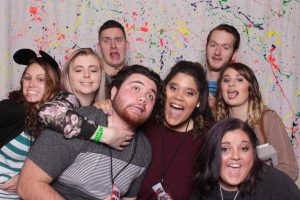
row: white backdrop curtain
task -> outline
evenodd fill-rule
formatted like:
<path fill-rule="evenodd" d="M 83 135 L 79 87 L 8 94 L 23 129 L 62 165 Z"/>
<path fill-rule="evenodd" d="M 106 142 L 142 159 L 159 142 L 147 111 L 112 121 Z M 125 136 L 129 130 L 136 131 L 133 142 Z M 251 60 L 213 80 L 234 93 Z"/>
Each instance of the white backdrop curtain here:
<path fill-rule="evenodd" d="M 300 162 L 300 130 L 299 125 L 300 119 L 300 91 L 299 86 L 300 56 L 299 52 L 300 42 L 300 0 L 177 0 L 142 0 L 138 1 L 118 0 L 31 0 L 2 0 L 0 10 L 0 99 L 6 98 L 9 91 L 19 88 L 19 80 L 24 67 L 13 62 L 12 56 L 15 51 L 21 48 L 31 48 L 37 52 L 41 49 L 53 55 L 62 65 L 72 50 L 81 47 L 91 47 L 96 49 L 98 27 L 105 21 L 109 19 L 116 19 L 125 26 L 130 47 L 127 60 L 129 64 L 137 63 L 152 68 L 163 77 L 176 61 L 184 59 L 199 62 L 205 65 L 205 43 L 209 30 L 221 23 L 227 23 L 235 26 L 241 34 L 241 44 L 238 54 L 237 60 L 248 65 L 254 70 L 259 82 L 265 103 L 280 114 L 293 144 L 298 163 Z"/>

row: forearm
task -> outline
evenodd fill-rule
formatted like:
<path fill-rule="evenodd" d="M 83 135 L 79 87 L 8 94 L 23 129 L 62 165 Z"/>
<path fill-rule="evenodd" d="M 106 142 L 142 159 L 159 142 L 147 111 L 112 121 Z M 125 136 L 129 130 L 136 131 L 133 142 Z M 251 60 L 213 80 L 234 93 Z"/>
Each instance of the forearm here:
<path fill-rule="evenodd" d="M 64 198 L 57 192 L 47 183 L 43 182 L 35 182 L 33 183 L 29 182 L 29 183 L 18 186 L 18 193 L 22 199 L 29 200 L 63 200 Z"/>

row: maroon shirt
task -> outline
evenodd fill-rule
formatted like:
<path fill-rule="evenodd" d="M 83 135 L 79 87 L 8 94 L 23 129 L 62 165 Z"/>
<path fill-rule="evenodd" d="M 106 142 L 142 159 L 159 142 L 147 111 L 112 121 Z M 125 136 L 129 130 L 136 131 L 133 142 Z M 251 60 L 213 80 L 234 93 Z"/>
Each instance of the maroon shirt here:
<path fill-rule="evenodd" d="M 199 136 L 193 140 L 193 135 L 192 131 L 184 132 L 177 132 L 170 129 L 161 124 L 157 124 L 152 122 L 147 124 L 144 130 L 152 148 L 152 161 L 142 184 L 138 197 L 139 200 L 146 200 L 157 199 L 152 189 L 152 186 L 162 181 L 163 168 L 166 174 L 163 180 L 164 189 L 176 200 L 186 200 L 190 198 L 192 192 L 193 180 L 193 169 L 197 153 L 202 142 L 203 136 Z M 170 164 L 180 143 L 182 144 L 175 157 L 171 165 Z M 168 170 L 166 169 L 170 166 Z"/>

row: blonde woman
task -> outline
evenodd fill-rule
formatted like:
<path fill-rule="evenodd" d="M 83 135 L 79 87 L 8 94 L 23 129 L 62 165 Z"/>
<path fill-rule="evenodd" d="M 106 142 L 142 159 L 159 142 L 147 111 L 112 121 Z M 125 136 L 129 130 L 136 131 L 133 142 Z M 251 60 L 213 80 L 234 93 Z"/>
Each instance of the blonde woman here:
<path fill-rule="evenodd" d="M 90 121 L 74 111 L 74 108 L 82 106 L 89 106 L 93 104 L 98 95 L 101 82 L 101 75 L 102 73 L 100 57 L 90 48 L 81 48 L 76 50 L 72 53 L 62 69 L 62 76 L 61 78 L 62 92 L 57 95 L 54 100 L 43 105 L 39 112 L 39 121 L 47 127 L 63 133 L 66 138 L 81 137 L 83 133 L 92 135 L 95 134 L 98 127 L 94 122 Z M 124 141 L 132 138 L 132 132 L 124 131 L 118 134 L 111 134 L 111 130 L 115 129 L 109 121 L 109 127 L 104 129 L 104 133 L 101 142 L 109 145 L 114 148 L 121 150 L 126 143 Z M 102 91 L 105 88 L 101 88 Z"/>

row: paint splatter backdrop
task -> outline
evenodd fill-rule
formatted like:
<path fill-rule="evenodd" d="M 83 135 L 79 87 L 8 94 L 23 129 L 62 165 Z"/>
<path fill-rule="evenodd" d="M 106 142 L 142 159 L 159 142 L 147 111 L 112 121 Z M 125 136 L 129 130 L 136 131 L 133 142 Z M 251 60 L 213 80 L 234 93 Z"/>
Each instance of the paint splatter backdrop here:
<path fill-rule="evenodd" d="M 92 0 L 88 1 L 58 0 L 29 0 L 25 1 L 15 0 L 2 0 L 0 10 L 0 34 L 1 40 L 0 47 L 0 99 L 6 98 L 8 91 L 18 87 L 21 74 L 24 68 L 13 62 L 12 56 L 15 51 L 21 48 L 31 48 L 37 51 L 41 49 L 53 55 L 62 65 L 74 48 L 85 47 L 92 47 L 96 49 L 98 27 L 107 19 L 116 19 L 125 26 L 130 46 L 128 57 L 128 64 L 138 63 L 152 68 L 163 76 L 177 60 L 185 59 L 205 63 L 205 43 L 209 30 L 221 23 L 227 23 L 235 26 L 241 34 L 241 45 L 238 55 L 237 60 L 245 63 L 253 69 L 260 83 L 261 90 L 266 104 L 278 112 L 282 118 L 292 142 L 297 156 L 298 164 L 300 160 L 300 132 L 299 128 L 300 118 L 300 83 L 299 79 L 300 71 L 300 56 L 299 52 L 300 42 L 300 0 L 251 0 L 247 1 L 233 0 L 200 0 L 196 1 L 188 0 L 148 0 L 138 1 L 116 0 Z"/>

